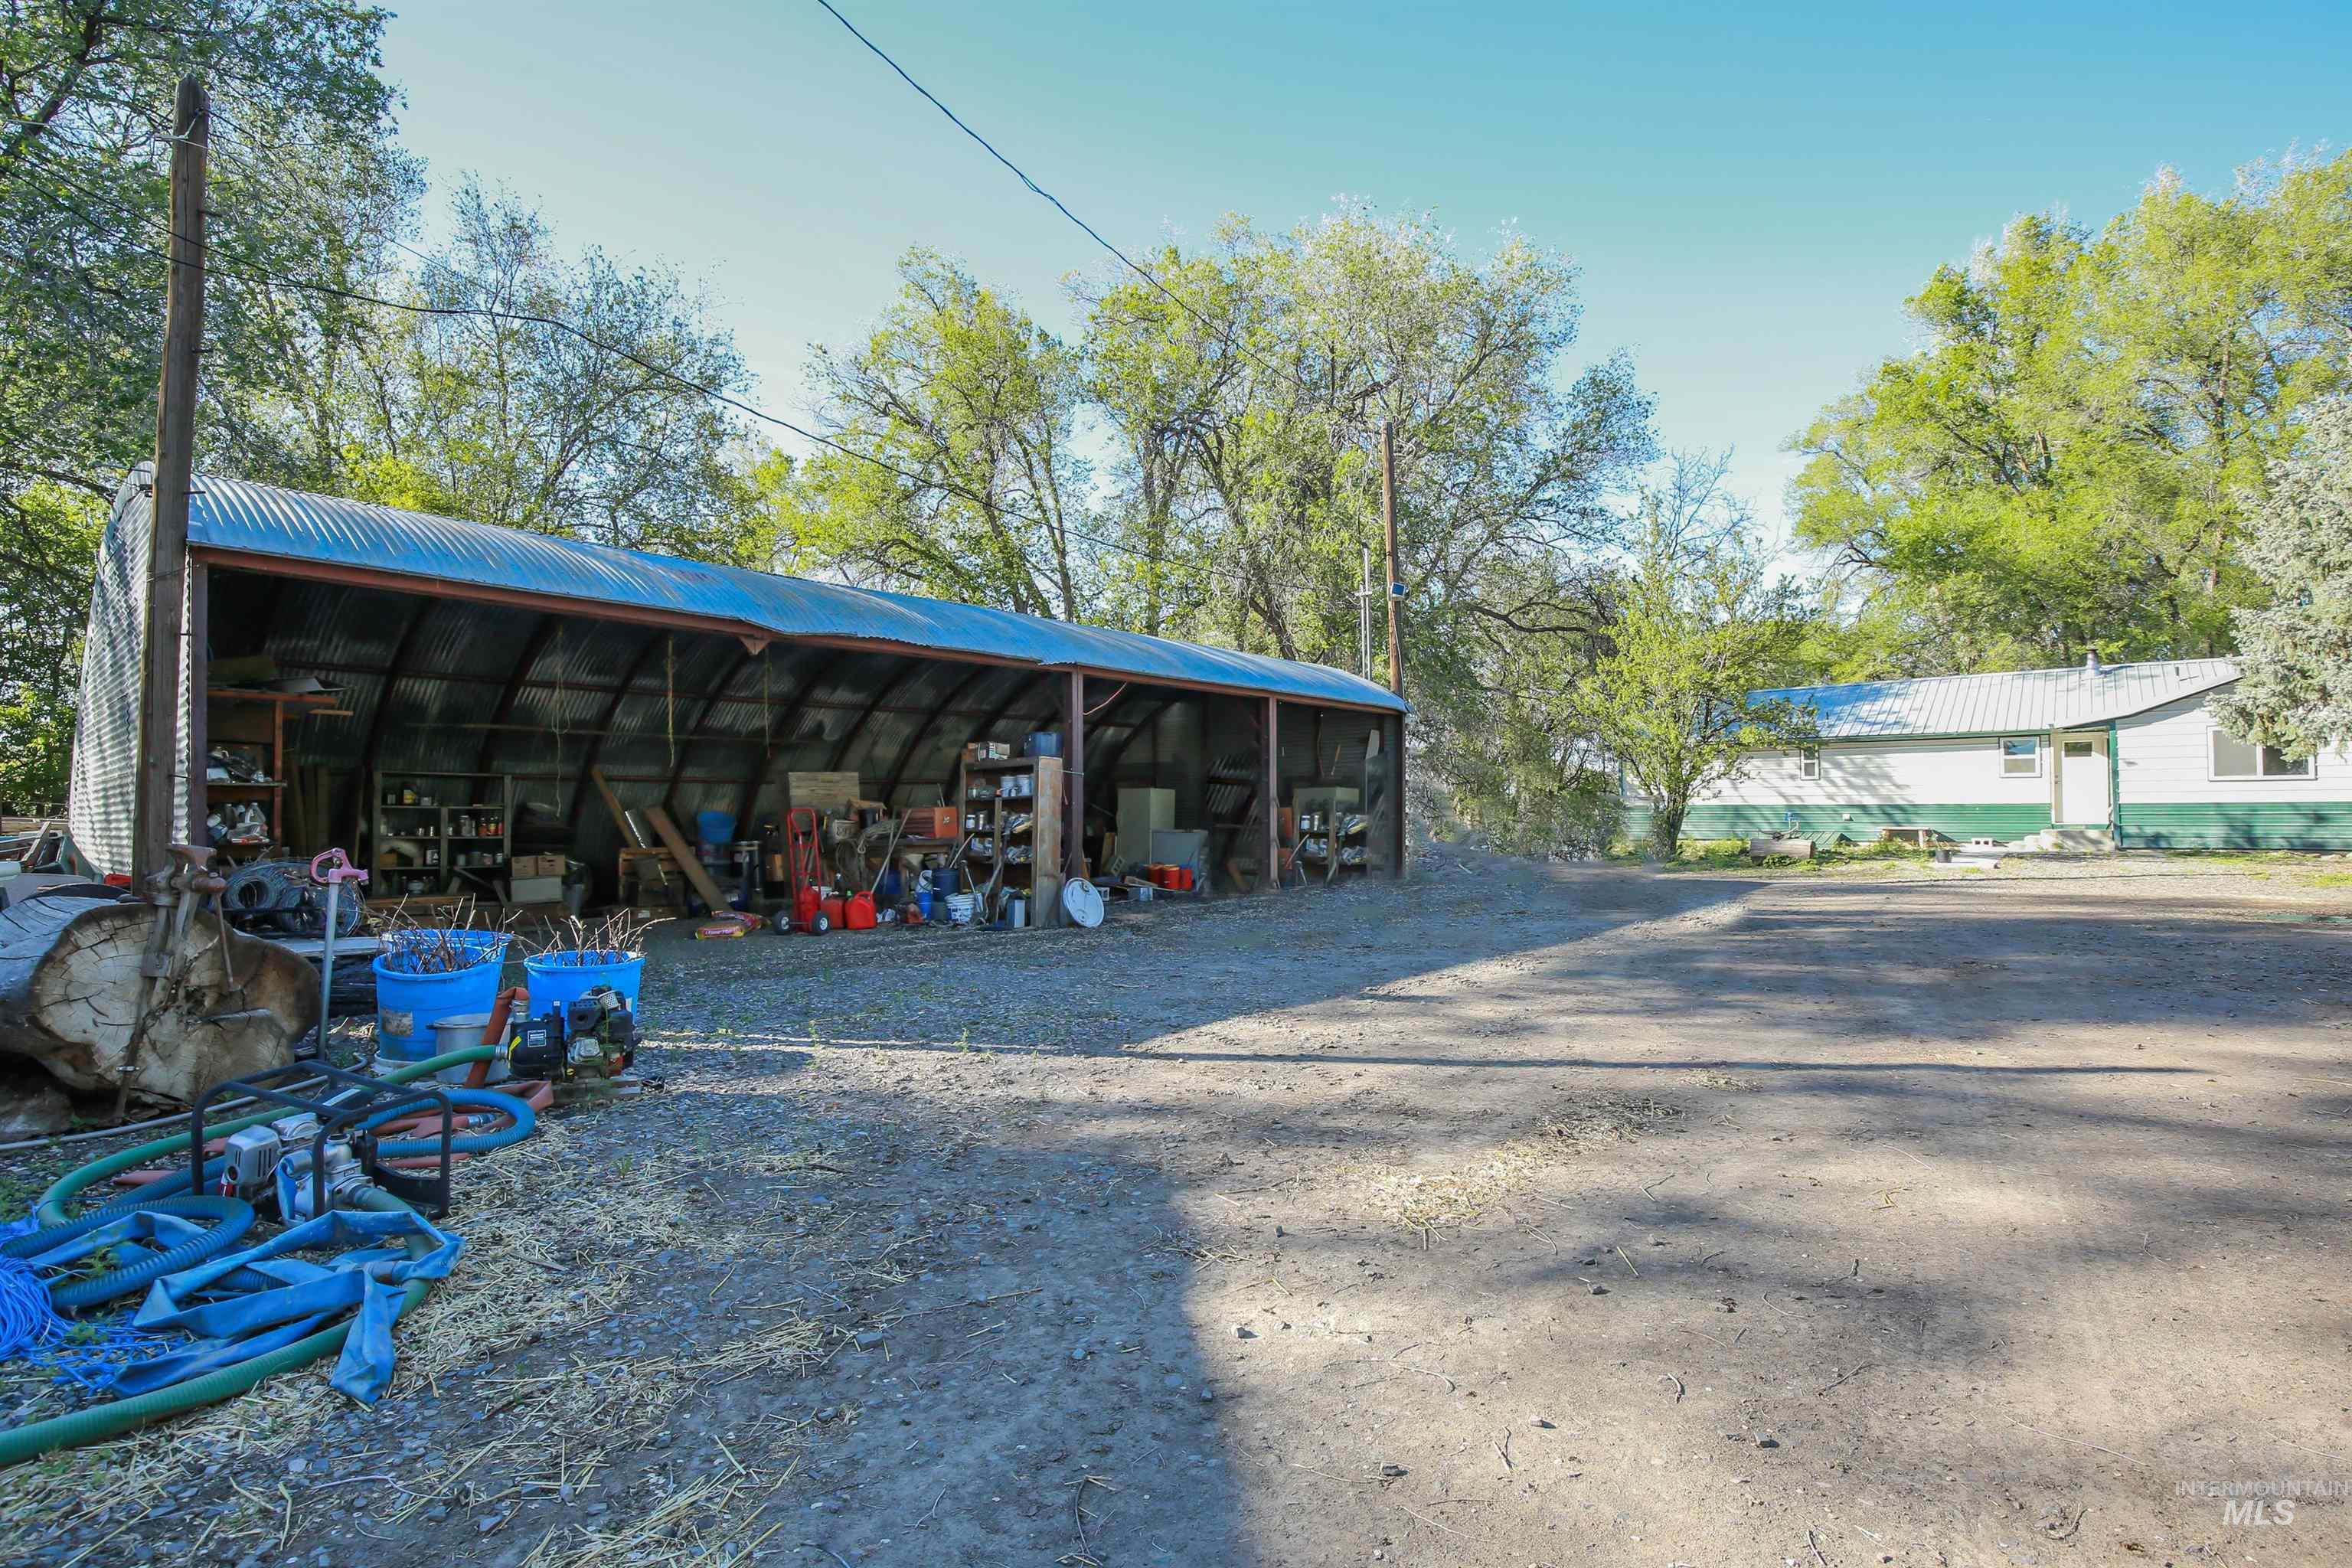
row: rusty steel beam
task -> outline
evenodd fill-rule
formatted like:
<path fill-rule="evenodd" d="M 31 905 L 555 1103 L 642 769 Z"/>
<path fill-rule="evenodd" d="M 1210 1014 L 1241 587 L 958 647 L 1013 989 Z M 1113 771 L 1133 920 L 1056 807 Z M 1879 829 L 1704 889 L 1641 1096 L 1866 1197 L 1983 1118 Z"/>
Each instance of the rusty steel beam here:
<path fill-rule="evenodd" d="M 889 653 L 916 658 L 942 658 L 943 649 L 891 639 L 786 634 L 768 626 L 664 606 L 641 606 L 601 601 L 592 603 L 570 596 L 331 563 L 295 560 L 206 546 L 190 551 L 191 558 L 237 571 L 446 600 L 476 603 L 662 628 L 715 633 L 749 641 L 765 642 L 781 639 L 856 651 Z M 1034 667 L 1036 661 L 977 653 L 958 653 L 954 657 L 1013 668 Z"/>
<path fill-rule="evenodd" d="M 1066 801 L 1065 840 L 1066 875 L 1080 879 L 1087 875 L 1084 849 L 1086 801 L 1085 783 L 1087 723 L 1086 706 L 1086 674 L 1074 670 L 1067 676 L 1065 696 L 1065 749 L 1068 754 L 1064 760 Z"/>
<path fill-rule="evenodd" d="M 421 599 L 413 606 L 389 661 L 363 742 L 359 767 L 353 774 L 350 803 L 351 841 L 355 847 L 360 843 L 362 822 L 373 820 L 374 813 L 369 809 L 373 796 L 373 783 L 386 717 L 404 659 L 419 628 L 435 605 L 432 600 Z"/>
<path fill-rule="evenodd" d="M 562 617 L 544 613 L 537 623 L 524 650 L 502 689 L 499 701 L 485 731 L 473 773 L 486 773 L 500 730 L 509 720 L 528 676 L 562 625 Z"/>
<path fill-rule="evenodd" d="M 1279 700 L 1270 695 L 1265 699 L 1262 733 L 1264 815 L 1263 867 L 1259 890 L 1272 892 L 1281 889 L 1279 813 Z M 1336 840 L 1331 852 L 1337 854 Z"/>
<path fill-rule="evenodd" d="M 924 672 L 932 660 L 911 660 L 905 668 L 877 688 L 876 696 L 845 731 L 828 762 L 826 771 L 839 771 L 859 734 L 886 700 L 899 694 L 907 685 Z"/>
<path fill-rule="evenodd" d="M 900 783 L 917 748 L 924 739 L 936 731 L 940 720 L 952 712 L 963 712 L 950 706 L 980 681 L 994 672 L 996 666 L 974 665 L 963 679 L 948 691 L 931 711 L 928 721 L 911 731 L 908 742 L 901 748 L 880 797 L 887 805 L 892 804 Z"/>
<path fill-rule="evenodd" d="M 1160 700 L 1153 705 L 1147 719 L 1127 721 L 1124 733 L 1108 746 L 1102 761 L 1095 765 L 1095 771 L 1112 777 L 1115 784 L 1115 770 L 1126 749 L 1137 735 L 1147 732 L 1169 709 L 1186 700 L 1188 694 L 1181 693 Z"/>
<path fill-rule="evenodd" d="M 660 627 L 649 631 L 631 659 L 621 680 L 588 742 L 582 765 L 572 776 L 572 799 L 567 816 L 567 837 L 576 841 L 591 774 L 601 755 L 604 741 L 622 704 L 667 634 Z"/>
<path fill-rule="evenodd" d="M 756 805 L 759 791 L 772 772 L 793 737 L 788 733 L 771 736 L 756 770 L 742 782 L 735 814 L 740 826 L 749 818 Z M 845 707 L 841 704 L 823 704 L 803 700 L 804 694 L 814 689 L 856 653 L 846 649 L 814 665 L 785 706 L 794 714 L 805 707 Z"/>
<path fill-rule="evenodd" d="M 330 674 L 380 677 L 387 672 L 380 667 L 289 658 L 279 659 L 281 668 Z M 524 689 L 561 691 L 610 698 L 620 689 L 606 683 L 553 680 L 524 681 Z M 408 671 L 404 678 L 479 686 L 502 686 L 507 677 L 460 671 Z M 866 704 L 840 700 L 809 700 L 797 704 L 805 709 L 863 712 Z M 886 705 L 876 710 L 879 714 L 935 715 L 942 710 L 901 705 Z M 724 700 L 724 693 L 691 693 L 688 700 Z M 978 716 L 979 710 L 945 710 L 950 716 Z M 994 670 L 1018 667 L 984 665 L 983 669 Z"/>
<path fill-rule="evenodd" d="M 733 684 L 754 660 L 763 660 L 770 650 L 764 646 L 755 652 L 747 647 L 730 667 L 714 689 L 703 700 L 701 707 L 687 729 L 686 742 L 691 743 L 700 738 L 698 734 L 714 709 L 726 696 Z M 674 796 L 678 784 L 684 781 L 684 750 L 682 745 L 678 756 L 674 761 L 670 784 L 666 786 L 662 798 L 666 809 Z"/>

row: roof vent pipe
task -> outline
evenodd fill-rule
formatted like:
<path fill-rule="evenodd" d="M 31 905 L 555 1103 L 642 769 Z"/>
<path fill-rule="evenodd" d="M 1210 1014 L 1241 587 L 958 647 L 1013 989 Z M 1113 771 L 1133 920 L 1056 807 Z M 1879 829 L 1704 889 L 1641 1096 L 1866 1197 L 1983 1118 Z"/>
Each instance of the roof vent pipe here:
<path fill-rule="evenodd" d="M 2084 667 L 2086 672 L 2097 675 L 2103 669 L 2097 650 L 2094 647 L 2087 652 Z"/>

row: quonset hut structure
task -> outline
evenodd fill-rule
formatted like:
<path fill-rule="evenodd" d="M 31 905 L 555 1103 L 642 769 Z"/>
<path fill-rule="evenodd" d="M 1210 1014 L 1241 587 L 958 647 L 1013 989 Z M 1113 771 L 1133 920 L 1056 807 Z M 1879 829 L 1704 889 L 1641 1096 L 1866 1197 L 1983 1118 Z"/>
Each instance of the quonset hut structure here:
<path fill-rule="evenodd" d="M 184 838 L 227 798 L 266 805 L 279 853 L 308 854 L 333 844 L 379 866 L 383 780 L 502 778 L 515 818 L 503 848 L 520 857 L 533 837 L 588 868 L 607 897 L 622 835 L 602 789 L 625 807 L 663 806 L 682 824 L 709 811 L 748 825 L 782 814 L 793 773 L 856 773 L 860 795 L 893 808 L 956 805 L 960 764 L 971 744 L 1058 732 L 1064 785 L 1061 856 L 1095 865 L 1124 790 L 1162 791 L 1158 815 L 1210 836 L 1213 864 L 1240 867 L 1242 886 L 1278 886 L 1285 808 L 1352 789 L 1362 816 L 1355 863 L 1393 874 L 1402 866 L 1403 700 L 1339 669 L 1002 611 L 736 569 L 199 474 L 191 505 L 174 837 Z M 77 848 L 101 873 L 131 870 L 151 501 L 143 466 L 117 493 L 92 593 L 69 798 Z M 208 778 L 203 761 L 228 731 L 253 736 L 255 694 L 226 689 L 215 670 L 266 668 L 284 678 L 313 678 L 323 694 L 262 700 L 262 780 Z M 302 810 L 279 813 L 286 788 L 304 787 Z"/>

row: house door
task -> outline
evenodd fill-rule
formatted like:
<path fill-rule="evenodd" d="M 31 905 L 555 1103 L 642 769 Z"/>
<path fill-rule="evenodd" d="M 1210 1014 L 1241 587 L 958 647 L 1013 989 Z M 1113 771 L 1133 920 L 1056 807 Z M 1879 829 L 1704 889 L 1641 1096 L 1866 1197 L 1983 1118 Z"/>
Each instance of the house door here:
<path fill-rule="evenodd" d="M 2105 827 L 2110 820 L 2111 780 L 2107 736 L 2103 732 L 2057 736 L 2059 755 L 2058 805 L 2057 822 L 2060 826 Z"/>

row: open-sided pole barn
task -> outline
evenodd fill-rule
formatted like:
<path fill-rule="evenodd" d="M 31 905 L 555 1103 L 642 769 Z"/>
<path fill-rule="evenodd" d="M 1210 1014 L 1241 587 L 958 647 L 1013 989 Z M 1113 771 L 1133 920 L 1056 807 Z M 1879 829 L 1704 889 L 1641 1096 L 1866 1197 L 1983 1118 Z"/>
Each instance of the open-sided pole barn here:
<path fill-rule="evenodd" d="M 1244 887 L 1278 885 L 1283 808 L 1351 788 L 1367 822 L 1360 864 L 1394 874 L 1402 868 L 1402 701 L 1385 689 L 1334 668 L 989 609 L 693 562 L 206 476 L 191 501 L 178 837 L 230 795 L 308 788 L 273 836 L 289 853 L 343 845 L 376 863 L 383 831 L 377 782 L 393 775 L 508 780 L 518 823 L 505 848 L 520 855 L 531 835 L 593 870 L 602 894 L 622 844 L 599 783 L 625 807 L 663 806 L 679 823 L 719 811 L 748 826 L 782 813 L 793 773 L 856 773 L 862 795 L 896 809 L 957 802 L 958 767 L 971 743 L 1059 732 L 1066 781 L 1064 867 L 1100 866 L 1124 788 L 1167 790 L 1174 824 L 1211 834 L 1213 865 L 1237 868 Z M 131 870 L 149 501 L 142 470 L 117 496 L 94 588 L 70 811 L 78 847 L 101 871 Z M 235 705 L 211 672 L 263 658 L 284 677 L 311 677 L 332 696 L 272 710 L 288 779 L 242 785 L 207 778 L 204 760 Z M 1141 845 L 1115 847 L 1118 860 L 1142 859 Z"/>

